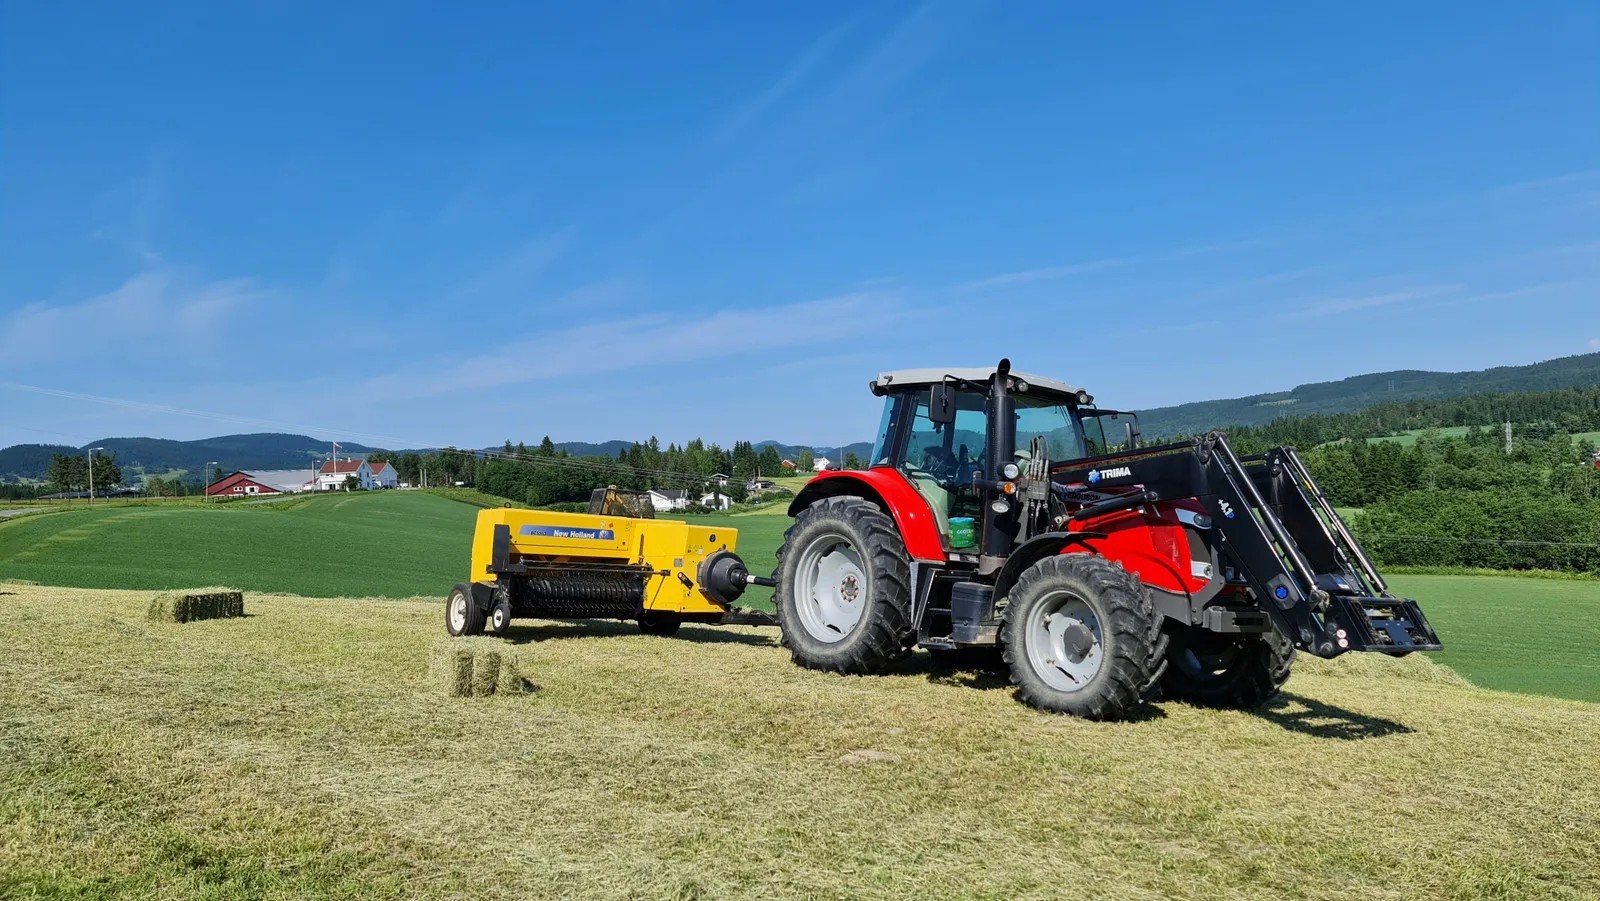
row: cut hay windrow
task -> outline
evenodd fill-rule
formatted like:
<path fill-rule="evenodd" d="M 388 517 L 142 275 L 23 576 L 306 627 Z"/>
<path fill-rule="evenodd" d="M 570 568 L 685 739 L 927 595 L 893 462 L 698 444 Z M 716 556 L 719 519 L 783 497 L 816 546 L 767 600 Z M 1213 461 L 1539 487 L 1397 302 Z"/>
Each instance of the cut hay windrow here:
<path fill-rule="evenodd" d="M 482 697 L 530 692 L 537 688 L 526 677 L 520 650 L 516 646 L 502 640 L 484 637 L 442 639 L 434 643 L 429 659 L 428 680 L 433 693 L 448 697 Z"/>
<path fill-rule="evenodd" d="M 148 609 L 148 620 L 156 622 L 181 623 L 204 619 L 236 618 L 244 616 L 243 592 L 225 588 L 205 588 L 187 591 L 162 593 L 153 598 Z"/>
<path fill-rule="evenodd" d="M 1344 677 L 1381 680 L 1386 679 L 1415 684 L 1443 685 L 1467 688 L 1475 687 L 1470 681 L 1453 670 L 1419 654 L 1414 654 L 1398 658 L 1377 654 L 1352 654 L 1330 659 L 1320 659 L 1307 654 L 1298 655 L 1295 662 L 1295 672 L 1328 677 Z"/>

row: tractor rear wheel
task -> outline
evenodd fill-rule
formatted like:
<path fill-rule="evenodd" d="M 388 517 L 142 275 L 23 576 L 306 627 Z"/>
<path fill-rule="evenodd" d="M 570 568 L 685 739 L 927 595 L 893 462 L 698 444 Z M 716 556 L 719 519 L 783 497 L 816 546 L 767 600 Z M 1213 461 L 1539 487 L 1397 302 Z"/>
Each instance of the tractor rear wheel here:
<path fill-rule="evenodd" d="M 1259 635 L 1235 635 L 1218 633 L 1186 625 L 1174 631 L 1168 651 L 1168 665 L 1160 683 L 1164 694 L 1170 698 L 1204 707 L 1242 709 L 1258 706 L 1276 696 L 1288 677 L 1296 653 L 1294 647 L 1275 631 Z"/>
<path fill-rule="evenodd" d="M 1002 618 L 1001 635 L 1004 657 L 1021 700 L 1040 709 L 1100 720 L 1122 719 L 1138 710 L 1151 683 L 1156 636 L 1155 613 L 1139 580 L 1121 567 L 1094 555 L 1074 553 L 1048 557 L 1025 570 L 1010 593 Z"/>
<path fill-rule="evenodd" d="M 821 499 L 798 514 L 779 551 L 775 603 L 783 644 L 790 649 L 795 662 L 803 667 L 848 674 L 879 674 L 907 656 L 908 647 L 915 642 L 911 619 L 910 561 L 893 520 L 871 502 L 851 495 Z"/>
<path fill-rule="evenodd" d="M 479 608 L 472 597 L 472 588 L 470 584 L 462 583 L 454 587 L 447 600 L 445 622 L 448 634 L 452 636 L 479 635 L 484 632 L 487 618 L 484 611 Z"/>

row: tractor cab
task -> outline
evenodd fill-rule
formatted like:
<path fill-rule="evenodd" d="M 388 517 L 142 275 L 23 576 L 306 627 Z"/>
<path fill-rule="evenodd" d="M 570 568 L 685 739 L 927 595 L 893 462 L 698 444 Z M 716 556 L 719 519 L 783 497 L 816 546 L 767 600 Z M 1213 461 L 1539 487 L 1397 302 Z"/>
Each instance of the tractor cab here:
<path fill-rule="evenodd" d="M 930 507 L 946 548 L 958 553 L 967 550 L 992 555 L 1004 554 L 1016 537 L 1018 524 L 1004 487 L 1036 462 L 1076 460 L 1134 444 L 1138 433 L 1130 414 L 1096 410 L 1088 392 L 1051 379 L 1012 371 L 1004 364 L 998 368 L 921 369 L 884 373 L 871 383 L 872 392 L 887 399 L 869 465 L 895 470 L 909 482 Z M 967 519 L 975 523 L 977 542 L 966 542 L 964 529 L 951 527 Z M 1117 423 L 1109 432 L 1112 442 L 1108 444 L 1107 422 Z"/>

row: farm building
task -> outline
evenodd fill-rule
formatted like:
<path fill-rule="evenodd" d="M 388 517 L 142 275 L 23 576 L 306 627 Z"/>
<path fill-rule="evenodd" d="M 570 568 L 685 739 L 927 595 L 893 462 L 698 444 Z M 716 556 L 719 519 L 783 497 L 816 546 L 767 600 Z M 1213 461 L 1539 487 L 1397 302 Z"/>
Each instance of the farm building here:
<path fill-rule="evenodd" d="M 261 484 L 270 486 L 283 493 L 295 493 L 313 490 L 315 474 L 311 469 L 303 469 L 289 470 L 259 470 L 248 473 L 254 480 Z"/>
<path fill-rule="evenodd" d="M 688 507 L 690 502 L 687 491 L 683 490 L 651 489 L 649 493 L 653 507 L 658 511 L 671 511 L 682 510 Z"/>
<path fill-rule="evenodd" d="M 269 496 L 283 493 L 280 489 L 264 483 L 249 473 L 240 471 L 227 475 L 208 486 L 205 491 L 206 496 L 211 497 L 228 496 L 232 497 L 247 496 Z"/>

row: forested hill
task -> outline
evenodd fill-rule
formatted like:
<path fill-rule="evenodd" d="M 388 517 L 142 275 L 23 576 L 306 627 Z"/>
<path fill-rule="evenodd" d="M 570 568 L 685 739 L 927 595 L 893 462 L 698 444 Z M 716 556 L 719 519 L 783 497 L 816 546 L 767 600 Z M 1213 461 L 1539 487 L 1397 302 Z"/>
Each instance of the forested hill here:
<path fill-rule="evenodd" d="M 141 437 L 129 438 L 104 438 L 85 446 L 104 448 L 104 453 L 113 455 L 123 469 L 138 469 L 150 475 L 179 470 L 198 474 L 213 460 L 224 470 L 309 468 L 317 458 L 331 452 L 330 442 L 299 435 L 276 433 L 255 433 L 230 435 L 187 441 Z M 19 479 L 43 479 L 54 454 L 82 454 L 85 450 L 67 445 L 15 445 L 0 450 L 0 481 Z M 341 443 L 340 452 L 358 456 L 370 452 L 372 448 L 352 443 Z"/>
<path fill-rule="evenodd" d="M 1600 352 L 1544 361 L 1530 365 L 1461 372 L 1437 372 L 1406 370 L 1359 375 L 1337 381 L 1302 385 L 1288 391 L 1178 405 L 1139 411 L 1142 430 L 1149 438 L 1199 433 L 1213 428 L 1262 425 L 1287 416 L 1349 412 L 1381 404 L 1478 394 L 1541 392 L 1559 389 L 1600 386 Z"/>

